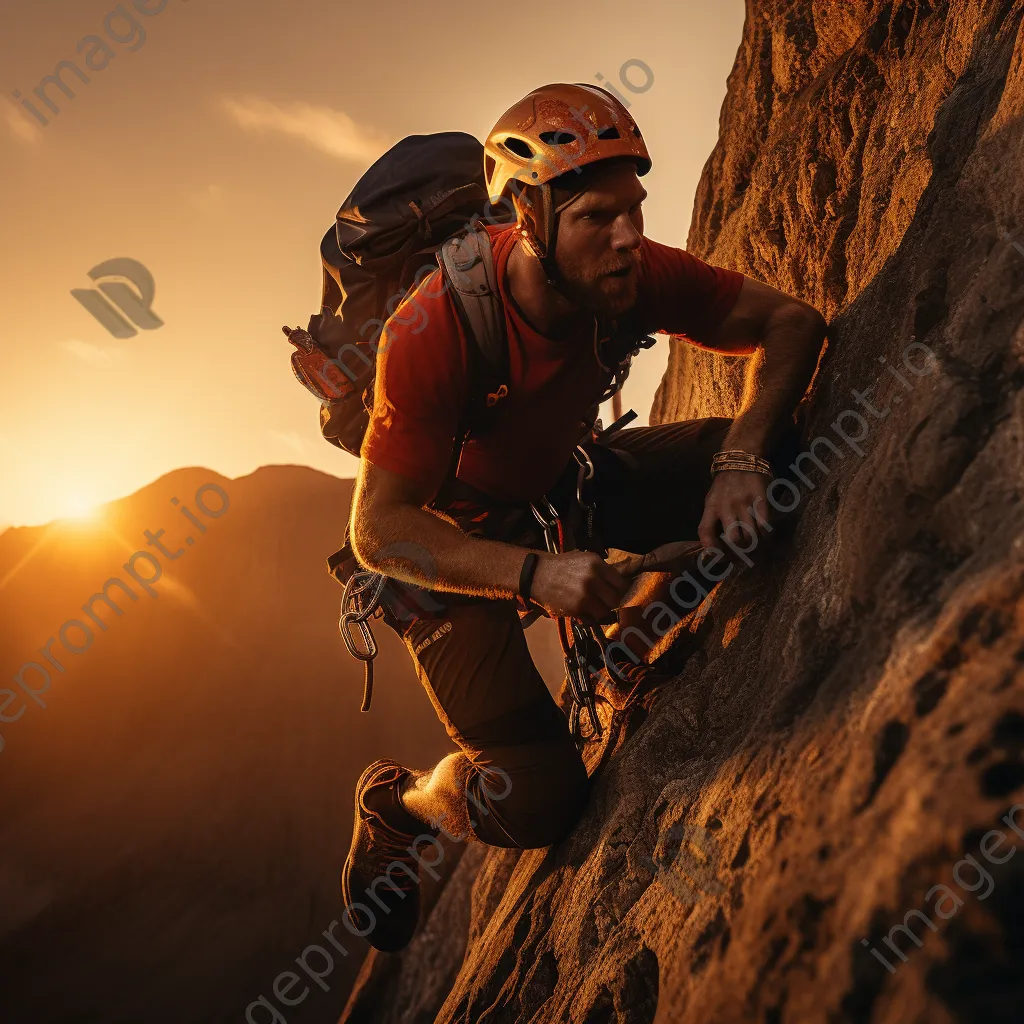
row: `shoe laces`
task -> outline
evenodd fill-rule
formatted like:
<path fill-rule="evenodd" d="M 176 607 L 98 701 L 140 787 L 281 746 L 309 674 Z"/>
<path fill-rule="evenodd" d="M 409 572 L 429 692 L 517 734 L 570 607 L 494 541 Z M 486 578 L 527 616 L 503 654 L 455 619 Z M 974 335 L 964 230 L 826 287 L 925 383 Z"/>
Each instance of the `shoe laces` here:
<path fill-rule="evenodd" d="M 371 844 L 375 854 L 376 868 L 379 875 L 390 877 L 387 873 L 389 868 L 396 862 L 411 870 L 411 875 L 407 872 L 401 872 L 401 878 L 392 882 L 399 888 L 409 892 L 419 883 L 418 866 L 418 859 L 411 850 L 417 837 L 406 833 L 386 823 L 380 814 L 370 810 L 363 820 L 370 833 Z"/>

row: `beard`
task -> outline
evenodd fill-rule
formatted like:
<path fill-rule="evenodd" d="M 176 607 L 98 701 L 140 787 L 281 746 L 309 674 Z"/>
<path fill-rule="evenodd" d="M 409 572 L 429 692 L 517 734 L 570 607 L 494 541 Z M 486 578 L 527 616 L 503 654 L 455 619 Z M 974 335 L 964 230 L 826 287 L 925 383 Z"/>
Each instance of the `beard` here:
<path fill-rule="evenodd" d="M 575 265 L 573 261 L 564 261 L 556 249 L 556 265 L 561 276 L 560 289 L 571 301 L 582 308 L 602 316 L 620 316 L 633 307 L 637 302 L 640 258 L 639 249 L 625 254 L 618 254 L 596 269 Z"/>

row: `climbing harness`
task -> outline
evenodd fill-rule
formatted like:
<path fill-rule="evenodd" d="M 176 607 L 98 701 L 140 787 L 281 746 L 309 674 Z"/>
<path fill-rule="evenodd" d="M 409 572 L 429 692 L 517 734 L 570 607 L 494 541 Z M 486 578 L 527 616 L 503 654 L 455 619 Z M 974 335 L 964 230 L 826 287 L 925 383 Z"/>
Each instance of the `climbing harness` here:
<path fill-rule="evenodd" d="M 364 685 L 360 711 L 367 712 L 371 704 L 374 679 L 373 664 L 379 650 L 370 621 L 381 618 L 393 625 L 396 615 L 405 618 L 394 603 L 402 604 L 401 596 L 388 589 L 390 576 L 360 566 L 348 545 L 328 558 L 328 571 L 344 588 L 339 619 L 339 632 L 350 655 L 364 665 Z M 603 667 L 609 667 L 606 639 L 598 628 L 568 617 L 558 617 L 556 621 L 572 703 L 568 716 L 572 735 L 579 747 L 592 737 L 602 737 L 603 732 L 595 704 L 603 699 L 596 694 L 594 680 Z M 592 541 L 595 535 L 596 506 L 589 487 L 595 476 L 595 464 L 582 443 L 574 449 L 573 456 L 577 464 L 575 495 L 585 539 Z M 542 529 L 547 552 L 558 554 L 567 551 L 565 526 L 559 513 L 546 496 L 528 507 Z M 632 409 L 603 430 L 597 421 L 592 437 L 597 444 L 602 444 L 637 416 Z M 583 709 L 587 710 L 588 730 L 583 732 Z M 540 610 L 537 606 L 524 623 L 525 627 Z"/>

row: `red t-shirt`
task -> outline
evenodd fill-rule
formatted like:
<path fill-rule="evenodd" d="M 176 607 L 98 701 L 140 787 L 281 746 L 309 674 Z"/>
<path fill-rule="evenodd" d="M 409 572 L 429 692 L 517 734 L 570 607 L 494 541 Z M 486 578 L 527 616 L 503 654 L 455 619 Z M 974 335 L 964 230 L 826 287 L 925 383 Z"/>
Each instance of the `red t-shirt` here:
<path fill-rule="evenodd" d="M 499 403 L 485 433 L 467 440 L 459 464 L 457 478 L 498 498 L 510 501 L 535 501 L 552 486 L 568 462 L 584 428 L 586 413 L 600 396 L 608 379 L 590 345 L 561 342 L 540 335 L 527 323 L 509 292 L 506 265 L 516 237 L 512 226 L 489 226 L 506 321 L 509 349 L 508 395 Z M 383 469 L 439 488 L 449 468 L 459 420 L 468 405 L 467 343 L 451 297 L 443 292 L 438 270 L 431 274 L 390 319 L 380 340 L 373 412 L 361 451 L 362 457 Z M 645 238 L 641 244 L 637 309 L 646 331 L 686 335 L 698 342 L 728 315 L 736 301 L 745 275 L 705 263 L 686 252 Z"/>

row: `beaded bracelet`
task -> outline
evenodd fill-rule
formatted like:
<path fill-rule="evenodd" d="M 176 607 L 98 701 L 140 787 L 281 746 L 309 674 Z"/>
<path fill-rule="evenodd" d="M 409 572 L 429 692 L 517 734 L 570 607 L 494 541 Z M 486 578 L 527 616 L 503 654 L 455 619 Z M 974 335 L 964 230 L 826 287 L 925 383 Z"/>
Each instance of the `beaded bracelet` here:
<path fill-rule="evenodd" d="M 718 472 L 731 471 L 738 471 L 755 472 L 769 477 L 773 476 L 771 464 L 766 460 L 746 451 L 738 450 L 727 450 L 716 453 L 713 457 L 710 471 L 713 476 Z"/>

